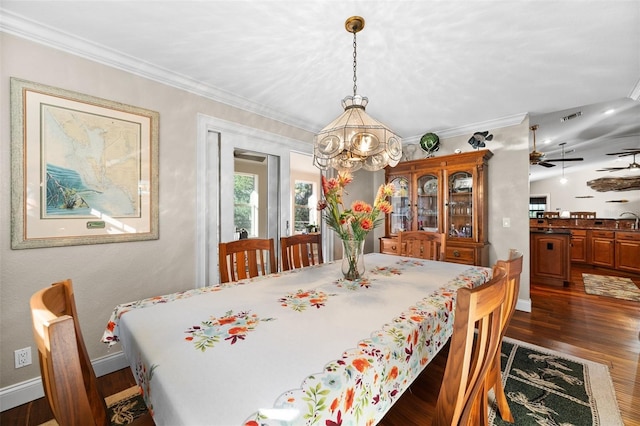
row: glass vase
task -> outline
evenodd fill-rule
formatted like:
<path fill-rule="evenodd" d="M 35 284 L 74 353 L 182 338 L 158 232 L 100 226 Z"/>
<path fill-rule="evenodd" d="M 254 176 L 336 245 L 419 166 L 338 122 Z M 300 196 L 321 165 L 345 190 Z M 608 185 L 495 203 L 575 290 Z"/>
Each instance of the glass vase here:
<path fill-rule="evenodd" d="M 365 271 L 364 258 L 364 240 L 347 239 L 342 240 L 343 246 L 343 254 L 341 270 L 345 279 L 352 281 L 362 278 Z"/>

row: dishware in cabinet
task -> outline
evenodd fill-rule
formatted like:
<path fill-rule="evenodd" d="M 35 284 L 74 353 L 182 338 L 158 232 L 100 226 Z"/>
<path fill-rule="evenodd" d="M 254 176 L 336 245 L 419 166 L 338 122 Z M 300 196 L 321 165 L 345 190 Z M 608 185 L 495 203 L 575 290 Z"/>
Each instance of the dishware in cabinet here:
<path fill-rule="evenodd" d="M 387 217 L 385 232 L 385 236 L 397 236 L 398 232 L 421 230 L 437 232 L 442 228 L 440 223 L 441 199 L 441 191 L 439 182 L 441 181 L 441 173 L 438 169 L 432 171 L 406 172 L 399 169 L 399 173 L 387 175 L 387 182 L 393 184 L 394 191 L 390 199 L 393 210 Z"/>
<path fill-rule="evenodd" d="M 409 176 L 395 176 L 389 182 L 394 186 L 394 191 L 389 199 L 392 206 L 392 212 L 388 215 L 387 222 L 386 234 L 396 234 L 399 232 L 413 229 L 411 221 L 412 221 L 411 196 L 412 194 Z"/>

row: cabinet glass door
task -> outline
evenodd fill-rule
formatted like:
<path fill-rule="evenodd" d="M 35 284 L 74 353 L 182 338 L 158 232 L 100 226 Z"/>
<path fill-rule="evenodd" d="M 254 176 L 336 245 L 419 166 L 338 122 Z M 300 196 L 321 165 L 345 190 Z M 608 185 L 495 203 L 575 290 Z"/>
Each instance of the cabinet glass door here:
<path fill-rule="evenodd" d="M 462 171 L 451 174 L 448 178 L 448 231 L 450 237 L 467 238 L 473 238 L 473 199 L 473 177 L 471 173 Z"/>
<path fill-rule="evenodd" d="M 432 232 L 439 232 L 438 190 L 439 186 L 438 176 L 434 174 L 425 174 L 417 178 L 417 210 L 416 208 L 417 229 Z"/>
<path fill-rule="evenodd" d="M 390 222 L 390 227 L 389 232 L 392 234 L 397 234 L 398 232 L 412 230 L 412 226 L 411 197 L 409 181 L 408 177 L 395 177 L 390 182 L 394 187 L 394 191 L 390 199 L 393 210 L 389 216 Z"/>

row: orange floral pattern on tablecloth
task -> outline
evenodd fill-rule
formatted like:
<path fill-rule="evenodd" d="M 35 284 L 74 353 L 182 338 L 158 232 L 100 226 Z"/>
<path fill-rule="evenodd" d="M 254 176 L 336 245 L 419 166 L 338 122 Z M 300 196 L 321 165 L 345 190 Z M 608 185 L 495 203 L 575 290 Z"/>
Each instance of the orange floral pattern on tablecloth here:
<path fill-rule="evenodd" d="M 345 288 L 345 289 L 354 291 L 363 288 L 369 288 L 371 285 L 373 280 L 366 277 L 364 277 L 354 280 L 348 280 L 343 278 L 333 281 L 333 284 L 340 288 Z"/>
<path fill-rule="evenodd" d="M 137 359 L 134 366 L 136 381 L 138 384 L 142 394 L 142 396 L 149 411 L 152 416 L 154 408 L 150 398 L 150 385 L 152 378 L 153 380 L 154 371 L 157 367 L 157 365 L 148 366 L 143 362 L 140 354 L 138 353 Z"/>
<path fill-rule="evenodd" d="M 238 285 L 243 285 L 264 279 L 268 276 L 264 276 L 259 276 L 249 279 L 193 289 L 186 291 L 173 293 L 168 295 L 156 296 L 149 298 L 119 305 L 114 308 L 109 321 L 101 339 L 102 342 L 111 346 L 115 344 L 119 341 L 118 326 L 120 318 L 126 313 L 134 309 L 138 309 L 188 298 L 198 295 L 220 291 L 226 288 Z M 272 274 L 268 277 L 278 276 L 280 274 Z"/>
<path fill-rule="evenodd" d="M 329 426 L 348 424 L 374 425 L 444 345 L 452 333 L 456 289 L 463 287 L 473 288 L 488 281 L 491 275 L 490 269 L 471 268 L 429 296 L 419 301 L 367 339 L 361 341 L 356 348 L 344 352 L 341 358 L 327 364 L 322 372 L 307 377 L 300 388 L 285 392 L 276 401 L 273 408 L 298 410 L 302 414 L 295 424 L 316 425 Z M 244 426 L 280 424 L 278 420 L 268 418 L 264 413 L 256 412 L 246 419 Z M 401 267 L 412 265 L 413 261 L 402 262 Z"/>
<path fill-rule="evenodd" d="M 234 344 L 239 341 L 245 340 L 246 336 L 257 327 L 260 322 L 275 320 L 272 318 L 268 318 L 260 319 L 256 314 L 252 314 L 248 311 L 235 314 L 231 311 L 227 311 L 223 316 L 219 317 L 213 316 L 207 320 L 202 321 L 200 325 L 195 325 L 186 330 L 187 336 L 185 340 L 193 343 L 196 349 L 203 351 L 214 346 L 222 340 Z"/>
<path fill-rule="evenodd" d="M 299 312 L 303 311 L 308 307 L 315 307 L 319 309 L 324 306 L 329 296 L 335 296 L 335 294 L 328 294 L 321 291 L 313 290 L 308 290 L 306 291 L 301 289 L 294 293 L 289 293 L 278 300 L 283 307 L 288 307 Z"/>

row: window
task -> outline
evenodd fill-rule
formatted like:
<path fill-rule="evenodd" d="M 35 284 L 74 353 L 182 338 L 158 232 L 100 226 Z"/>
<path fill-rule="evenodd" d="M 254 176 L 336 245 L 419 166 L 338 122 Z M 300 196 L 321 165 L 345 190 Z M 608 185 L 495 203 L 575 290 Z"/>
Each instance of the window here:
<path fill-rule="evenodd" d="M 529 213 L 529 217 L 532 218 L 542 217 L 544 211 L 546 211 L 549 204 L 548 200 L 549 196 L 547 195 L 530 195 Z"/>
<path fill-rule="evenodd" d="M 237 230 L 244 229 L 247 231 L 249 237 L 258 237 L 258 203 L 259 199 L 258 192 L 258 175 L 243 173 L 234 173 L 234 223 Z"/>
<path fill-rule="evenodd" d="M 316 185 L 312 182 L 307 181 L 295 180 L 294 207 L 294 233 L 302 233 L 307 232 L 307 225 L 318 225 L 318 214 L 316 208 L 317 201 L 316 190 Z"/>

